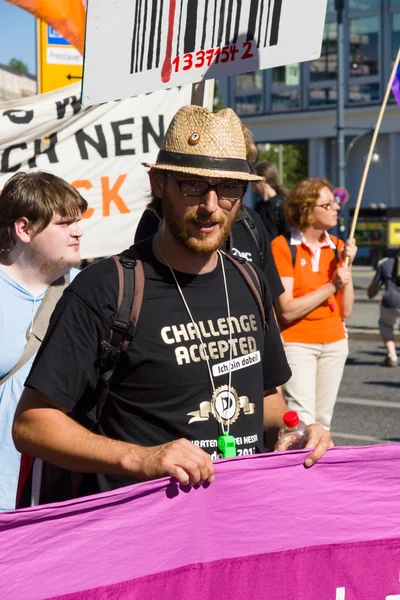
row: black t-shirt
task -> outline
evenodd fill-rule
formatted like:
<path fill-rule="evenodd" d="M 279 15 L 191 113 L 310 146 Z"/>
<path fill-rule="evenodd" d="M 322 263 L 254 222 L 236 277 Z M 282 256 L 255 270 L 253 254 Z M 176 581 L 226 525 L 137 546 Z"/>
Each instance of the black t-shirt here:
<path fill-rule="evenodd" d="M 281 385 L 289 379 L 290 373 L 272 311 L 270 292 L 264 279 L 267 332 L 265 336 L 259 311 L 253 296 L 236 267 L 224 258 L 231 316 L 228 321 L 221 263 L 210 273 L 200 275 L 176 274 L 196 325 L 200 329 L 203 345 L 199 339 L 168 268 L 157 261 L 153 255 L 150 239 L 134 246 L 143 262 L 145 274 L 144 297 L 138 324 L 132 344 L 120 358 L 111 383 L 110 392 L 100 419 L 100 433 L 114 439 L 150 446 L 185 437 L 209 453 L 213 459 L 218 458 L 217 440 L 227 417 L 231 420 L 230 433 L 235 436 L 239 456 L 263 451 L 263 391 Z M 78 275 L 63 295 L 52 316 L 48 331 L 25 385 L 39 390 L 78 419 L 85 398 L 93 394 L 99 378 L 98 359 L 101 340 L 108 339 L 110 326 L 116 311 L 118 288 L 117 271 L 113 259 L 105 259 L 87 268 Z M 87 474 L 84 478 L 81 495 L 112 489 L 136 482 L 132 477 Z M 227 395 L 230 329 L 232 333 L 231 398 Z M 208 355 L 216 389 L 214 394 L 207 367 Z"/>
<path fill-rule="evenodd" d="M 280 277 L 276 268 L 270 246 L 271 239 L 259 215 L 253 209 L 247 207 L 241 209 L 232 227 L 231 235 L 223 246 L 222 249 L 234 256 L 239 256 L 249 261 L 263 270 L 267 278 L 272 295 L 272 300 L 275 301 L 284 291 Z M 149 238 L 155 234 L 158 230 L 160 222 L 158 218 L 151 210 L 147 209 L 144 212 L 139 222 L 135 235 L 135 243 Z M 257 231 L 253 235 L 249 231 L 249 227 L 251 228 L 250 220 Z M 258 247 L 257 238 L 259 242 L 260 248 Z M 250 217 L 249 220 L 246 211 Z"/>
<path fill-rule="evenodd" d="M 284 200 L 281 196 L 277 195 L 265 201 L 259 200 L 255 206 L 255 210 L 259 215 L 267 231 L 271 241 L 276 238 L 276 237 L 285 233 L 291 228 L 285 217 L 284 210 Z"/>

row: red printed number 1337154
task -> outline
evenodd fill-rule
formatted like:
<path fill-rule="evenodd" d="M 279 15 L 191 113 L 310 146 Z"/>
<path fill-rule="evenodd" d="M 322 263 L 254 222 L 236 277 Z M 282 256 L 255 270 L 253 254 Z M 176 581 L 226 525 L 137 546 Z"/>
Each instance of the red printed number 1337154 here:
<path fill-rule="evenodd" d="M 243 43 L 240 49 L 234 44 L 227 46 L 219 47 L 215 49 L 204 50 L 200 50 L 194 53 L 188 53 L 183 55 L 183 57 L 177 56 L 172 62 L 172 67 L 175 72 L 182 70 L 187 71 L 193 68 L 203 68 L 206 64 L 209 68 L 212 64 L 225 63 L 239 59 L 240 60 L 244 60 L 252 58 L 255 55 L 251 52 L 253 42 L 249 41 Z"/>

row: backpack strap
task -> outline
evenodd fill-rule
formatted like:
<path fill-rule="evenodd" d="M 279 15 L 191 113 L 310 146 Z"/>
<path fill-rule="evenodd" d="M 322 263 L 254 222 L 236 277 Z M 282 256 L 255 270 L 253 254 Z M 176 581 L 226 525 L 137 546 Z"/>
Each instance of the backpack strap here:
<path fill-rule="evenodd" d="M 293 268 L 295 266 L 297 249 L 296 245 L 290 243 L 291 238 L 291 234 L 290 230 L 281 235 L 286 239 L 287 243 L 288 244 L 292 259 L 292 264 Z"/>
<path fill-rule="evenodd" d="M 139 318 L 143 297 L 145 280 L 143 266 L 134 248 L 130 248 L 119 255 L 112 257 L 116 265 L 119 285 L 118 295 L 117 310 L 110 330 L 109 339 L 101 342 L 100 364 L 101 370 L 96 407 L 96 424 L 99 423 L 109 391 L 110 383 L 120 356 L 127 348 L 132 341 Z"/>
<path fill-rule="evenodd" d="M 266 332 L 267 327 L 263 299 L 262 288 L 260 279 L 256 270 L 251 263 L 239 257 L 234 257 L 221 250 L 221 254 L 231 262 L 238 270 L 247 284 L 255 300 L 263 323 L 264 333 Z"/>
<path fill-rule="evenodd" d="M 255 242 L 260 259 L 260 266 L 264 265 L 264 253 L 262 247 L 260 232 L 259 231 L 250 214 L 244 205 L 242 205 L 241 209 L 244 216 L 243 220 L 243 224 L 253 240 Z"/>
<path fill-rule="evenodd" d="M 16 364 L 5 376 L 0 379 L 0 386 L 10 378 L 36 354 L 45 336 L 49 324 L 50 318 L 58 301 L 61 297 L 65 288 L 70 284 L 70 275 L 68 271 L 66 275 L 59 278 L 49 286 L 31 325 L 28 329 L 26 334 L 27 342 L 20 358 Z"/>
<path fill-rule="evenodd" d="M 292 266 L 295 267 L 297 246 L 295 244 L 291 244 L 290 242 L 291 238 L 291 234 L 290 230 L 282 234 L 283 236 L 286 240 L 288 244 L 290 251 L 292 259 Z M 338 251 L 337 244 L 336 242 L 334 250 L 333 248 L 336 263 L 340 262 L 339 252 Z"/>
<path fill-rule="evenodd" d="M 283 203 L 283 199 L 280 197 L 278 197 L 275 203 L 274 209 L 275 217 L 275 222 L 278 234 L 279 235 L 280 234 L 281 226 L 281 207 Z"/>
<path fill-rule="evenodd" d="M 338 248 L 339 237 L 333 236 L 332 236 L 328 234 L 330 239 L 334 244 L 335 246 L 333 249 L 336 263 L 338 263 L 340 262 L 340 258 Z M 333 239 L 335 237 L 336 239 L 336 244 Z"/>

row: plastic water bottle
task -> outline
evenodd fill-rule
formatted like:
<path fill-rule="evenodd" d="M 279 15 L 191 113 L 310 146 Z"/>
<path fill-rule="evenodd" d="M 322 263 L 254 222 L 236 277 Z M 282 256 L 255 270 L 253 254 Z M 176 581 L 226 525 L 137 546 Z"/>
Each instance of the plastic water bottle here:
<path fill-rule="evenodd" d="M 293 411 L 288 411 L 283 416 L 284 425 L 280 430 L 278 434 L 278 441 L 275 446 L 274 450 L 277 451 L 301 449 L 305 447 L 309 438 L 310 431 L 308 426 L 301 421 L 299 419 L 297 412 Z"/>

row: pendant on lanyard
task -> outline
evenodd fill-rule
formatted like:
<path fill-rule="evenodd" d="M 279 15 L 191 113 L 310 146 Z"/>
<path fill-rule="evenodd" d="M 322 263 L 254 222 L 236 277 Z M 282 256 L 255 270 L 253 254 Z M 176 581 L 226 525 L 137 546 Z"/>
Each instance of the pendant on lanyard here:
<path fill-rule="evenodd" d="M 224 458 L 229 458 L 237 456 L 235 438 L 231 435 L 226 432 L 222 435 L 218 437 L 217 444 L 218 448 L 222 453 Z"/>

